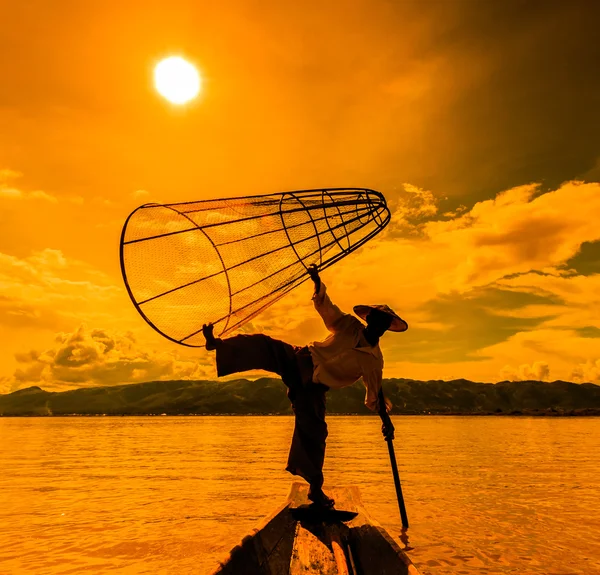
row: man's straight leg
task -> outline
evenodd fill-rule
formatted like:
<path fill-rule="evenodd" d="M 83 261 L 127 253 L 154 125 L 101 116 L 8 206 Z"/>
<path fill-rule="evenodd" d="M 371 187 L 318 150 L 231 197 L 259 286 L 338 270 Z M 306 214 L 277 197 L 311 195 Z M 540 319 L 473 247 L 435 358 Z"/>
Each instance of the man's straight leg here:
<path fill-rule="evenodd" d="M 302 388 L 295 396 L 292 404 L 295 416 L 295 426 L 286 470 L 293 474 L 301 476 L 311 484 L 311 488 L 321 489 L 323 482 L 323 467 L 325 454 L 326 440 L 328 433 L 325 419 L 326 409 L 326 392 L 328 388 L 324 385 L 310 383 Z"/>

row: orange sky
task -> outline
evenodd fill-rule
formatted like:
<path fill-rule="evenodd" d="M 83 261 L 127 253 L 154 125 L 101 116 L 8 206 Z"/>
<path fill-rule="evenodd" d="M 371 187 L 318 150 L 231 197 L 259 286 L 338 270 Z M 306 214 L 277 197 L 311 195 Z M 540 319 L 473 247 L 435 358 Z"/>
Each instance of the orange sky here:
<path fill-rule="evenodd" d="M 592 220 L 600 208 L 600 78 L 600 46 L 596 40 L 597 7 L 591 2 L 309 2 L 293 4 L 270 2 L 106 2 L 93 4 L 70 1 L 0 2 L 0 222 L 0 393 L 34 384 L 53 390 L 83 385 L 216 375 L 210 355 L 172 344 L 149 329 L 128 300 L 119 272 L 118 243 L 122 223 L 133 208 L 147 201 L 172 202 L 330 186 L 365 186 L 384 192 L 395 214 L 386 234 L 324 273 L 332 298 L 346 311 L 359 302 L 387 302 L 409 321 L 409 332 L 382 338 L 387 377 L 440 378 L 463 377 L 483 381 L 534 378 L 600 381 L 600 233 Z M 300 344 L 326 335 L 311 308 L 308 283 L 254 322 L 254 328 Z M 161 99 L 152 88 L 152 68 L 160 58 L 177 53 L 197 64 L 204 79 L 204 93 L 191 105 L 178 109 Z"/>

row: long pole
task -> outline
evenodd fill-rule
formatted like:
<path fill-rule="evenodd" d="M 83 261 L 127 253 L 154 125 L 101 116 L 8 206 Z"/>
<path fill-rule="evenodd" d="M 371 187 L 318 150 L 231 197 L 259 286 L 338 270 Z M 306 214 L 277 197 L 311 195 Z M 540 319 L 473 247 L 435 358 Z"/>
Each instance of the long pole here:
<path fill-rule="evenodd" d="M 401 517 L 403 529 L 408 529 L 409 525 L 406 509 L 403 496 L 393 443 L 393 432 L 386 440 L 388 448 L 392 470 L 396 492 Z M 379 403 L 382 413 L 386 412 L 383 390 L 380 388 L 379 395 Z"/>

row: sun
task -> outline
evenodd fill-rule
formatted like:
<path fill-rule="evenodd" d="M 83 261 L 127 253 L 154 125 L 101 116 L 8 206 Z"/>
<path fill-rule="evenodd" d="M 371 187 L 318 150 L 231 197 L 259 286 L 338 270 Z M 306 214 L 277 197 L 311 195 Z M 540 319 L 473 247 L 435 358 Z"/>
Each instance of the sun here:
<path fill-rule="evenodd" d="M 196 97 L 200 90 L 201 84 L 201 80 L 198 72 L 194 65 L 179 56 L 174 56 L 162 60 L 156 66 L 154 70 L 154 81 L 157 91 L 165 98 L 172 103 L 180 105 L 188 102 Z"/>

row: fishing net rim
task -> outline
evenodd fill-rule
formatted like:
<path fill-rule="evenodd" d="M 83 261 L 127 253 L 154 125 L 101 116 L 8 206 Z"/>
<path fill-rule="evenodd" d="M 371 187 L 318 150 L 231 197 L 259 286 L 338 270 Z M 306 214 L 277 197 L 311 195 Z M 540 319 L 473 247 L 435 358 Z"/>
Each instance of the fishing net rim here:
<path fill-rule="evenodd" d="M 345 192 L 367 192 L 367 198 L 369 194 L 377 195 L 387 208 L 387 203 L 383 193 L 373 189 L 361 187 L 342 187 L 330 188 L 325 187 L 309 189 L 280 192 L 275 192 L 268 194 L 261 194 L 242 196 L 237 196 L 218 198 L 223 201 L 244 200 L 250 200 L 260 198 L 278 197 L 284 195 L 312 193 L 316 194 L 328 193 L 333 192 L 333 196 L 341 195 Z M 214 202 L 215 198 L 210 199 L 172 203 L 166 203 L 164 204 L 154 203 L 145 204 L 139 208 L 154 206 L 181 206 L 195 204 L 201 204 Z"/>
<path fill-rule="evenodd" d="M 320 249 L 318 270 L 322 271 L 361 247 L 384 230 L 387 226 L 391 219 L 391 213 L 384 195 L 379 191 L 362 187 L 348 187 L 328 188 L 320 188 L 244 196 L 221 198 L 226 201 L 239 200 L 247 200 L 261 198 L 291 196 L 304 207 L 304 202 L 294 194 L 311 193 L 322 198 L 327 194 L 330 198 L 352 192 L 364 192 L 366 198 L 370 205 L 374 204 L 369 197 L 371 193 L 380 200 L 383 214 L 377 213 L 379 224 L 374 230 L 355 244 L 345 249 L 340 245 L 341 252 L 323 263 L 323 254 Z M 178 210 L 176 206 L 214 202 L 213 198 L 204 200 L 164 204 L 152 202 L 139 206 L 129 214 L 124 223 L 121 234 L 120 243 L 120 267 L 127 292 L 134 306 L 146 323 L 161 335 L 174 343 L 192 348 L 204 348 L 206 344 L 189 344 L 182 340 L 178 340 L 168 335 L 155 325 L 141 308 L 134 296 L 127 277 L 124 252 L 126 231 L 131 218 L 140 210 L 155 207 L 168 208 L 191 222 L 196 229 L 200 230 L 210 243 L 217 254 L 221 262 L 228 285 L 230 314 L 221 334 L 226 332 L 231 319 L 231 287 L 228 276 L 228 270 L 217 247 L 203 229 L 184 213 Z M 282 293 L 267 305 L 257 311 L 250 319 L 254 318 L 267 307 L 284 297 L 287 293 L 307 281 L 310 277 L 294 281 L 283 287 Z M 296 254 L 299 262 L 306 267 L 302 259 Z M 238 329 L 242 325 L 234 324 L 232 329 Z M 339 243 L 337 237 L 332 233 L 335 241 Z M 296 251 L 291 240 L 289 240 L 292 248 Z M 316 226 L 313 220 L 313 225 L 316 231 Z M 310 216 L 311 211 L 307 210 Z"/>

